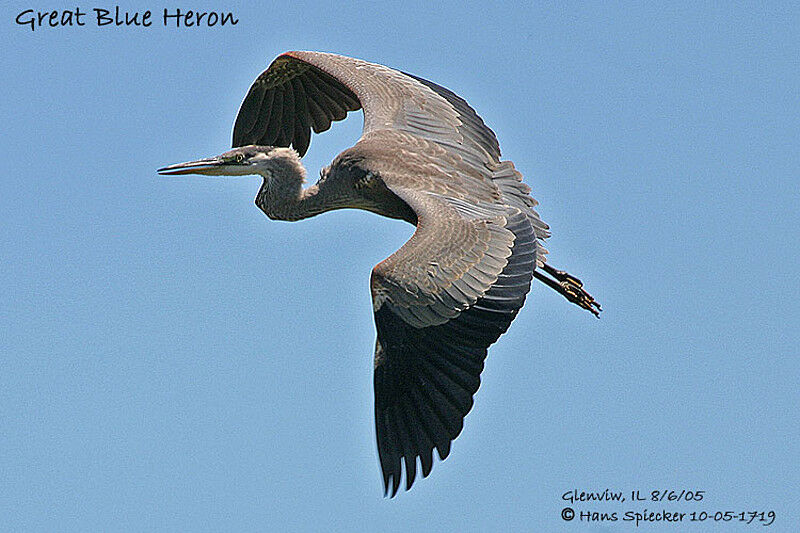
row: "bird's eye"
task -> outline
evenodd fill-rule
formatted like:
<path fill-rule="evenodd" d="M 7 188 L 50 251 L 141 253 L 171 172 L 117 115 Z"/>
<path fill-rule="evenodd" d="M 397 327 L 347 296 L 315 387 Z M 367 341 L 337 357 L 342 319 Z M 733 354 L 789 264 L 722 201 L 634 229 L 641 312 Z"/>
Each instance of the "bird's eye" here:
<path fill-rule="evenodd" d="M 236 162 L 238 163 L 242 163 L 244 160 L 244 155 L 240 153 L 236 155 Z"/>

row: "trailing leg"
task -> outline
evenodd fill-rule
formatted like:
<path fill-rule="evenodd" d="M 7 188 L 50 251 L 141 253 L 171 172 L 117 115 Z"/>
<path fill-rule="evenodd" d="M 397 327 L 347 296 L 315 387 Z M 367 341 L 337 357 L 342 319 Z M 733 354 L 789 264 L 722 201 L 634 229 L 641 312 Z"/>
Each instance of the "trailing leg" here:
<path fill-rule="evenodd" d="M 583 284 L 581 280 L 562 270 L 556 269 L 546 263 L 541 268 L 544 272 L 543 274 L 538 268 L 534 273 L 534 277 L 558 292 L 568 300 L 573 303 L 589 311 L 599 318 L 599 312 L 602 310 L 600 305 L 587 291 L 583 289 Z"/>

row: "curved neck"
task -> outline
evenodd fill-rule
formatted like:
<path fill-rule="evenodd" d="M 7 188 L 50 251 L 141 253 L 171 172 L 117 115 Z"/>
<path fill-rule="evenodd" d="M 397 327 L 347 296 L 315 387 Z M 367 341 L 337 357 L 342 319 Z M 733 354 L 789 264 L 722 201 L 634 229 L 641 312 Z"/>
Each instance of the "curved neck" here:
<path fill-rule="evenodd" d="M 257 171 L 264 178 L 262 186 L 256 198 L 256 205 L 272 219 L 292 221 L 307 218 L 313 216 L 329 209 L 325 207 L 317 185 L 312 186 L 304 190 L 302 188 L 306 176 L 306 172 L 296 151 L 288 148 L 277 147 L 269 152 L 267 158 L 263 159 Z"/>
<path fill-rule="evenodd" d="M 262 186 L 256 198 L 256 204 L 269 218 L 277 220 L 294 221 L 308 218 L 327 211 L 349 207 L 362 207 L 354 196 L 347 180 L 334 179 L 331 170 L 327 169 L 322 172 L 318 183 L 303 190 L 306 172 L 296 151 L 288 148 L 274 148 L 256 171 L 264 177 Z"/>
<path fill-rule="evenodd" d="M 332 209 L 330 205 L 326 206 L 317 184 L 302 190 L 302 180 L 291 183 L 282 182 L 270 177 L 266 177 L 256 199 L 256 205 L 272 220 L 296 221 L 310 217 Z"/>

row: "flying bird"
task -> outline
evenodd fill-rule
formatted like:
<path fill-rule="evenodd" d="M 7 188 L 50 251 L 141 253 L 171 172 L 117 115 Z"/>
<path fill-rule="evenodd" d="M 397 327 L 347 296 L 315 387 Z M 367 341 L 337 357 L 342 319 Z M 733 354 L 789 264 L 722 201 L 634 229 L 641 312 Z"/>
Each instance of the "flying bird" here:
<path fill-rule="evenodd" d="M 512 162 L 502 160 L 497 138 L 465 100 L 434 82 L 381 65 L 329 53 L 295 51 L 280 55 L 252 84 L 238 112 L 233 131 L 233 149 L 216 156 L 157 169 L 160 174 L 190 174 L 264 177 L 254 203 L 271 219 L 295 221 L 335 209 L 358 208 L 414 224 L 417 228 L 408 242 L 372 270 L 370 282 L 377 335 L 374 357 L 374 402 L 377 443 L 385 494 L 398 492 L 404 465 L 406 490 L 410 489 L 417 475 L 417 457 L 424 477 L 432 470 L 434 447 L 444 461 L 478 390 L 487 350 L 508 328 L 525 301 L 533 277 L 597 316 L 601 307 L 585 289 L 579 279 L 546 263 L 543 241 L 551 234 L 534 208 L 537 204 Z M 312 128 L 318 134 L 359 108 L 364 112 L 363 134 L 355 145 L 339 154 L 330 165 L 322 170 L 317 184 L 302 188 L 307 174 L 300 159 L 309 147 Z"/>

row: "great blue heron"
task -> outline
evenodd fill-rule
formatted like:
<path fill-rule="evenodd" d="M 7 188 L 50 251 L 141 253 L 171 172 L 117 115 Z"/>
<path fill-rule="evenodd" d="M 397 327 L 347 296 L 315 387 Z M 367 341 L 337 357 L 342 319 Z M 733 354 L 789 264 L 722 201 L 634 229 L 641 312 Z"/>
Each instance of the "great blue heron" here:
<path fill-rule="evenodd" d="M 434 447 L 443 461 L 448 456 L 452 440 L 459 436 L 479 385 L 487 348 L 505 332 L 524 303 L 533 276 L 596 316 L 600 308 L 578 279 L 547 264 L 541 241 L 549 236 L 548 227 L 533 209 L 537 204 L 511 161 L 501 161 L 497 138 L 464 99 L 433 82 L 377 64 L 327 53 L 289 52 L 279 56 L 253 83 L 239 110 L 233 133 L 234 149 L 217 156 L 160 168 L 161 174 L 262 175 L 263 183 L 254 202 L 271 219 L 295 221 L 334 209 L 357 208 L 416 224 L 416 231 L 405 245 L 373 269 L 370 282 L 377 334 L 374 362 L 375 424 L 385 493 L 397 494 L 404 462 L 407 491 L 413 485 L 419 456 L 423 478 L 431 472 Z M 363 135 L 355 145 L 338 155 L 313 186 L 303 189 L 306 173 L 300 159 L 309 147 L 311 128 L 318 134 L 362 107 L 364 111 Z"/>

